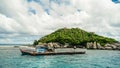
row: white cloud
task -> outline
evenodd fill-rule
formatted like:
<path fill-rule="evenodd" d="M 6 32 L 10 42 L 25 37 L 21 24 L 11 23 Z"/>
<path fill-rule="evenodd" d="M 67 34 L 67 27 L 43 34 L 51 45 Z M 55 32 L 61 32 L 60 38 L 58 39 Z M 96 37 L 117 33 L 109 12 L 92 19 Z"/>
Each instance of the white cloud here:
<path fill-rule="evenodd" d="M 68 0 L 64 1 L 62 0 L 60 4 L 59 4 L 55 2 L 49 2 L 49 0 L 44 0 L 40 2 L 44 4 L 44 5 L 39 4 L 34 1 L 28 3 L 27 0 L 10 0 L 9 2 L 6 0 L 0 0 L 0 30 L 1 34 L 7 33 L 5 34 L 9 35 L 10 34 L 14 36 L 15 34 L 22 35 L 26 34 L 31 35 L 45 35 L 59 28 L 66 27 L 77 27 L 90 31 L 94 32 L 100 35 L 116 38 L 116 39 L 120 40 L 120 31 L 117 30 L 120 30 L 120 13 L 119 15 L 120 9 L 120 4 L 116 4 L 110 0 L 99 0 L 101 1 L 95 0 Z M 31 8 L 35 11 L 35 15 L 31 12 L 29 12 L 29 8 Z M 49 11 L 45 11 L 46 7 Z M 50 15 L 49 16 L 47 12 L 49 12 Z M 65 3 L 69 3 L 70 4 L 65 4 Z"/>

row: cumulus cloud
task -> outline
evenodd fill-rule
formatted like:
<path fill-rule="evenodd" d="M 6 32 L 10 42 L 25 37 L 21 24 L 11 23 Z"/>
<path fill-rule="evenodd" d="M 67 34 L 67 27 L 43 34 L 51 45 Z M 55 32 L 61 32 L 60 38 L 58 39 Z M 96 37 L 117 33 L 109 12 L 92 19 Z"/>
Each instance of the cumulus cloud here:
<path fill-rule="evenodd" d="M 101 35 L 114 38 L 120 41 L 120 18 L 120 13 L 119 15 L 120 9 L 120 4 L 115 2 L 116 1 L 108 0 L 99 0 L 101 1 L 94 0 L 90 1 L 92 0 L 10 0 L 9 2 L 6 0 L 0 0 L 0 42 L 5 42 L 6 40 L 10 42 L 14 42 L 15 39 L 19 40 L 17 42 L 21 41 L 21 43 L 23 42 L 22 39 L 26 39 L 24 41 L 30 40 L 29 41 L 28 43 L 33 41 L 33 40 L 50 33 L 59 28 L 68 27 L 76 27 L 81 28 L 85 30 L 90 32 L 91 31 Z M 6 36 L 7 38 L 3 37 Z"/>

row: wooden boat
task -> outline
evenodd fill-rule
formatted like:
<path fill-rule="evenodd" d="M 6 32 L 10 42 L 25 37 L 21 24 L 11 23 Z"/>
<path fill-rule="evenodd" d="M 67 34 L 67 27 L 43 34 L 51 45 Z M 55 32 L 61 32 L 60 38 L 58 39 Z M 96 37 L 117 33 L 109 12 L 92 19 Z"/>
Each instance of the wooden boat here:
<path fill-rule="evenodd" d="M 87 52 L 83 51 L 75 52 L 76 51 L 66 52 L 52 52 L 50 51 L 49 53 L 49 51 L 42 53 L 30 50 L 28 50 L 20 49 L 20 50 L 23 56 L 24 55 L 30 55 L 34 56 L 41 55 L 66 55 L 79 54 L 85 54 Z"/>

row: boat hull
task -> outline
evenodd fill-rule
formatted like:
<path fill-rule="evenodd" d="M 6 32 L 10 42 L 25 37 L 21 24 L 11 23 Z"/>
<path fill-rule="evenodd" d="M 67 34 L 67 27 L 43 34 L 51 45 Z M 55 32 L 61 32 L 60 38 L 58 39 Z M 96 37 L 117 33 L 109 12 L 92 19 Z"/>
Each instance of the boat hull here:
<path fill-rule="evenodd" d="M 67 55 L 80 54 L 85 54 L 86 52 L 85 51 L 77 52 L 50 52 L 40 53 L 29 51 L 24 50 L 20 49 L 20 50 L 23 56 L 24 55 L 30 55 L 34 56 L 41 55 Z"/>

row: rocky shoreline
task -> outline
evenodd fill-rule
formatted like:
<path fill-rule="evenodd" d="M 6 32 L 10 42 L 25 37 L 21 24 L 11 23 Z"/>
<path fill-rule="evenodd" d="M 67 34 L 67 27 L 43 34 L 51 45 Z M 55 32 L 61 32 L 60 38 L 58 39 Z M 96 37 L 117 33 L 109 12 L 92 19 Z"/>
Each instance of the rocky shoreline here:
<path fill-rule="evenodd" d="M 81 48 L 91 50 L 120 50 L 120 43 L 118 43 L 108 44 L 108 43 L 103 46 L 99 44 L 101 43 L 93 42 L 89 42 L 86 44 L 86 48 L 85 46 L 83 47 L 79 47 Z M 43 43 L 42 45 L 48 46 L 50 48 L 72 48 L 74 47 L 69 47 L 69 45 L 68 44 L 62 45 L 58 43 Z M 13 49 L 14 48 L 15 49 L 21 47 L 26 47 L 26 46 L 0 46 L 0 49 Z M 28 48 L 29 47 L 33 47 L 33 45 L 27 45 Z M 78 46 L 77 48 L 79 48 Z"/>
<path fill-rule="evenodd" d="M 98 50 L 120 50 L 120 43 L 116 43 L 110 44 L 108 43 L 102 46 L 102 45 L 99 44 L 101 43 L 93 42 L 87 42 L 89 43 L 85 43 L 87 44 L 83 46 L 79 45 L 77 45 L 76 48 L 84 48 L 82 49 L 86 48 L 85 49 Z M 51 42 L 50 43 L 46 43 L 40 44 L 46 46 L 49 48 L 74 48 L 74 46 L 72 45 L 67 44 L 63 45 L 59 43 L 57 43 L 53 42 L 55 43 Z"/>
<path fill-rule="evenodd" d="M 87 50 L 88 49 L 92 49 L 103 50 L 120 50 L 120 43 L 116 43 L 110 44 L 108 43 L 103 46 L 99 44 L 101 43 L 93 42 L 88 42 L 86 45 Z"/>

